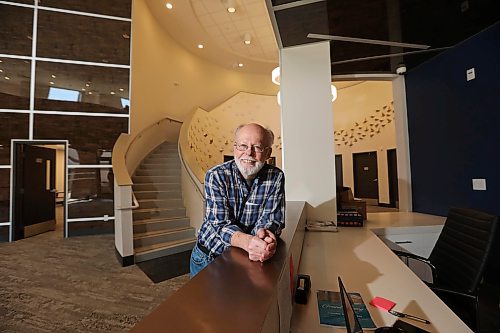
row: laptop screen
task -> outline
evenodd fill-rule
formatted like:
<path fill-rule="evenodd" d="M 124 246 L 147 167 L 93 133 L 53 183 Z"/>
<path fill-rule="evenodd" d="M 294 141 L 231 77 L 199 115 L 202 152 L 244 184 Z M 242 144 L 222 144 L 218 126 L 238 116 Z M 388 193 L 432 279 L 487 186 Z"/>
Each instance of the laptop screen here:
<path fill-rule="evenodd" d="M 353 306 L 353 302 L 350 296 L 347 292 L 340 277 L 338 277 L 339 286 L 340 290 L 340 294 L 343 308 L 344 317 L 345 317 L 347 333 L 363 333 L 360 322 L 357 317 Z"/>

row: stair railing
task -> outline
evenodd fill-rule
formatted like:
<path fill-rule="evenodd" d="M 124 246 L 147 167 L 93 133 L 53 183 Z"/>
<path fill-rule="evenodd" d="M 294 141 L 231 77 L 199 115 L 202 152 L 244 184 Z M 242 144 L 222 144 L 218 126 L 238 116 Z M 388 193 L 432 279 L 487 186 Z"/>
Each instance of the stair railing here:
<path fill-rule="evenodd" d="M 117 140 L 114 146 L 112 156 L 112 161 L 114 177 L 114 190 L 115 218 L 114 222 L 115 236 L 115 246 L 117 257 L 123 266 L 134 264 L 133 229 L 133 217 L 132 210 L 140 206 L 133 192 L 132 187 L 133 183 L 131 176 L 142 160 L 160 144 L 166 141 L 177 142 L 182 122 L 169 118 L 164 118 L 147 127 L 133 137 L 129 134 L 122 133 Z"/>

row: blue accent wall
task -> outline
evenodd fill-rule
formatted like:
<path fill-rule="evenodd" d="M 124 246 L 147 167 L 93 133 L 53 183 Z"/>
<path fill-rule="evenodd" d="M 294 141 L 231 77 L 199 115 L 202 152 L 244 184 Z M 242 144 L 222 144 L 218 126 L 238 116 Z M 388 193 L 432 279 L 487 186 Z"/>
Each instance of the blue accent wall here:
<path fill-rule="evenodd" d="M 415 68 L 406 75 L 406 85 L 413 203 L 413 211 L 446 216 L 450 207 L 455 206 L 477 209 L 500 216 L 500 22 Z M 472 191 L 472 178 L 486 178 L 487 191 Z M 497 244 L 491 257 L 500 263 L 500 232 L 497 232 Z M 475 67 L 476 79 L 466 82 L 466 70 Z M 500 267 L 488 269 L 496 271 L 495 275 L 500 275 Z"/>

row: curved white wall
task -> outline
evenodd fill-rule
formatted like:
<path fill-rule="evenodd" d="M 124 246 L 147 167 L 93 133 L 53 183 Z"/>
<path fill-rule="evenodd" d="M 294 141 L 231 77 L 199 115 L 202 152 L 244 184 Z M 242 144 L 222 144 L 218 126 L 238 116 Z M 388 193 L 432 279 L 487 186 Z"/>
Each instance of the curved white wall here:
<path fill-rule="evenodd" d="M 278 88 L 271 81 L 271 75 L 256 75 L 244 73 L 237 70 L 229 70 L 209 62 L 186 50 L 170 37 L 159 25 L 147 6 L 146 1 L 136 0 L 133 3 L 132 50 L 131 97 L 131 132 L 132 136 L 154 121 L 168 116 L 183 121 L 188 118 L 198 107 L 210 110 L 235 94 L 240 91 L 271 95 L 276 95 Z"/>

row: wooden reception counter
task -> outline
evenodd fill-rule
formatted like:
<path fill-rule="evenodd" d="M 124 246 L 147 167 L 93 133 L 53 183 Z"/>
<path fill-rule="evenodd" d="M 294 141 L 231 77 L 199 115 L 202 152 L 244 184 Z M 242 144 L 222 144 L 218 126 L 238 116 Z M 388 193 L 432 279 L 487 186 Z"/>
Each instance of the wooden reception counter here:
<path fill-rule="evenodd" d="M 348 290 L 360 293 L 367 304 L 375 295 L 387 298 L 397 303 L 395 310 L 425 318 L 431 321 L 431 325 L 412 323 L 431 332 L 472 332 L 444 303 L 397 258 L 375 233 L 384 234 L 395 232 L 403 226 L 407 231 L 443 225 L 445 218 L 415 213 L 384 213 L 370 214 L 364 228 L 341 228 L 338 233 L 324 232 L 304 232 L 305 206 L 303 202 L 287 202 L 286 225 L 276 255 L 266 263 L 249 262 L 246 252 L 236 249 L 228 250 L 154 310 L 133 328 L 131 332 L 219 332 L 280 332 L 284 333 L 293 332 L 345 332 L 345 329 L 336 329 L 319 325 L 316 293 L 318 289 L 338 291 L 337 276 L 341 276 Z M 312 286 L 307 305 L 292 304 L 290 290 L 290 270 L 293 276 L 300 264 L 299 273 L 311 275 Z M 392 325 L 398 318 L 369 306 L 370 313 L 378 326 Z"/>
<path fill-rule="evenodd" d="M 286 211 L 286 226 L 282 233 L 275 256 L 265 263 L 249 261 L 246 252 L 237 248 L 231 248 L 220 256 L 136 325 L 131 331 L 148 333 L 161 332 L 197 333 L 210 332 L 222 333 L 227 332 L 249 333 L 262 332 L 289 332 L 292 308 L 290 289 L 290 264 L 292 260 L 297 268 L 299 264 L 304 234 L 305 214 L 303 202 L 287 202 Z"/>

